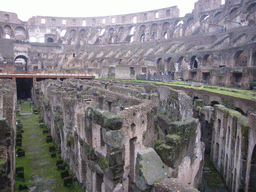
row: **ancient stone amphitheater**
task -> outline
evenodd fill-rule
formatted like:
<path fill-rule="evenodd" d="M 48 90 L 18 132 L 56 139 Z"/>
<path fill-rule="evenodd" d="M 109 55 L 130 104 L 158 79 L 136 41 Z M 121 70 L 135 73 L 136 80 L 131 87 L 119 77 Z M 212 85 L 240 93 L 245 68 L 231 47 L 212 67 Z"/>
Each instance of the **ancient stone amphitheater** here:
<path fill-rule="evenodd" d="M 79 183 L 89 191 L 119 192 L 124 191 L 198 191 L 256 191 L 256 103 L 255 92 L 250 99 L 234 95 L 240 91 L 245 95 L 256 86 L 256 0 L 228 0 L 222 5 L 220 0 L 198 0 L 195 4 L 194 11 L 179 18 L 179 10 L 176 6 L 152 11 L 131 14 L 100 17 L 76 18 L 40 16 L 31 17 L 27 22 L 20 21 L 15 13 L 0 11 L 0 78 L 10 78 L 17 83 L 17 94 L 15 90 L 15 84 L 10 80 L 0 80 L 0 131 L 0 166 L 0 185 L 0 190 L 9 187 L 13 190 L 15 163 L 15 125 L 16 97 L 31 97 L 36 106 L 40 109 L 41 115 L 55 142 L 61 150 L 61 155 Z M 217 189 L 210 186 L 202 177 L 207 170 L 204 166 L 205 153 L 209 155 L 215 166 L 222 176 L 227 187 Z M 156 81 L 180 81 L 180 86 L 120 81 L 113 79 L 126 79 Z M 219 89 L 233 93 L 213 92 L 209 89 Z M 190 82 L 189 86 L 181 86 L 184 81 Z M 25 78 L 27 90 L 21 84 Z"/>

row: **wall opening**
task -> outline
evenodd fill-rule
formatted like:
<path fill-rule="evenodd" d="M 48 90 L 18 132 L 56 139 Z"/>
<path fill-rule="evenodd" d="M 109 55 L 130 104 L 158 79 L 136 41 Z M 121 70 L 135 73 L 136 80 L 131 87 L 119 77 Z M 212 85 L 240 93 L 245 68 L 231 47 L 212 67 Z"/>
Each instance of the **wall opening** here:
<path fill-rule="evenodd" d="M 136 139 L 138 138 L 132 138 L 130 141 L 130 168 L 129 175 L 130 181 L 130 185 L 135 182 L 135 165 L 136 157 L 135 153 L 136 149 Z"/>
<path fill-rule="evenodd" d="M 203 81 L 207 82 L 208 84 L 210 77 L 210 72 L 207 72 L 202 74 Z"/>
<path fill-rule="evenodd" d="M 242 75 L 242 73 L 236 72 L 238 73 L 233 73 L 234 83 L 236 85 L 241 85 Z"/>
<path fill-rule="evenodd" d="M 47 43 L 53 43 L 54 41 L 55 40 L 51 37 L 50 37 L 48 38 L 47 39 Z"/>
<path fill-rule="evenodd" d="M 27 68 L 27 61 L 28 61 L 27 57 L 24 56 L 24 55 L 20 55 L 16 57 L 14 61 L 15 63 L 15 67 L 17 71 L 25 71 L 29 70 Z"/>
<path fill-rule="evenodd" d="M 16 79 L 17 93 L 17 98 L 20 99 L 24 99 L 31 98 L 31 90 L 33 83 L 33 79 L 31 78 L 18 78 Z"/>
<path fill-rule="evenodd" d="M 197 69 L 199 64 L 198 63 L 197 57 L 195 56 L 194 55 L 191 59 L 190 65 L 191 67 L 191 69 Z"/>
<path fill-rule="evenodd" d="M 247 56 L 245 52 L 240 50 L 241 51 L 236 52 L 235 56 L 234 54 L 235 66 L 247 66 Z"/>
<path fill-rule="evenodd" d="M 96 173 L 96 192 L 101 192 L 102 190 L 103 176 L 102 174 Z"/>
<path fill-rule="evenodd" d="M 251 167 L 250 174 L 249 187 L 249 191 L 256 191 L 256 184 L 255 186 L 256 180 L 256 146 L 255 144 L 251 159 Z"/>

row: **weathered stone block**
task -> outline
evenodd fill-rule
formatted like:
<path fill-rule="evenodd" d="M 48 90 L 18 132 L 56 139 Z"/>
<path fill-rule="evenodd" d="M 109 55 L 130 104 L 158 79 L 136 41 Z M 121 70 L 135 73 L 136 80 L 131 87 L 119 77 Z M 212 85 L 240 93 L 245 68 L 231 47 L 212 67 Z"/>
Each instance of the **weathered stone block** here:
<path fill-rule="evenodd" d="M 176 134 L 180 136 L 184 139 L 189 137 L 192 132 L 196 130 L 197 124 L 192 118 L 191 120 L 183 121 L 179 121 L 171 123 L 170 127 L 169 130 L 170 128 L 170 133 L 172 134 Z"/>
<path fill-rule="evenodd" d="M 104 141 L 109 147 L 117 149 L 117 148 L 121 148 L 123 147 L 123 143 L 124 137 L 123 130 L 108 131 L 105 129 L 103 129 L 103 139 Z"/>
<path fill-rule="evenodd" d="M 88 107 L 85 113 L 87 117 L 88 118 L 89 118 L 95 123 L 100 125 L 105 128 L 113 130 L 116 130 L 121 129 L 123 122 L 120 116 L 114 114 L 106 111 L 91 107 Z"/>
<path fill-rule="evenodd" d="M 150 148 L 146 149 L 145 149 L 138 152 L 136 162 L 136 185 L 140 190 L 145 191 L 149 191 L 152 187 L 155 181 L 160 178 L 168 178 L 170 177 L 170 173 L 168 169 L 165 166 L 161 159 L 157 154 L 154 149 Z"/>

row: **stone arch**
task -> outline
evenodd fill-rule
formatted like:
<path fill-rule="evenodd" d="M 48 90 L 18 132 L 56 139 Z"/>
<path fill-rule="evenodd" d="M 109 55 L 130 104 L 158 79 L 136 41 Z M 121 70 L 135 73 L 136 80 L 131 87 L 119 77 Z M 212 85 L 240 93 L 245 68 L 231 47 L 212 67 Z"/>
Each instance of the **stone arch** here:
<path fill-rule="evenodd" d="M 175 72 L 176 71 L 175 67 L 175 63 L 173 58 L 169 57 L 167 60 L 167 70 L 168 74 L 170 72 Z"/>
<path fill-rule="evenodd" d="M 27 71 L 28 69 L 28 58 L 26 56 L 22 55 L 17 55 L 19 56 L 15 57 L 14 61 L 16 70 Z"/>
<path fill-rule="evenodd" d="M 193 22 L 194 18 L 195 17 L 189 17 L 186 21 L 187 26 L 188 25 Z"/>
<path fill-rule="evenodd" d="M 119 61 L 119 65 L 125 65 L 126 63 L 125 59 L 120 59 Z"/>
<path fill-rule="evenodd" d="M 160 72 L 164 72 L 165 70 L 165 63 L 163 59 L 161 58 L 160 57 L 157 61 L 157 71 Z"/>
<path fill-rule="evenodd" d="M 203 58 L 203 66 L 212 66 L 213 62 L 212 56 L 210 54 L 206 54 Z"/>
<path fill-rule="evenodd" d="M 254 51 L 252 55 L 252 65 L 255 66 L 256 66 L 256 51 Z"/>
<path fill-rule="evenodd" d="M 256 10 L 256 3 L 255 2 L 250 4 L 249 4 L 246 9 L 247 12 L 255 12 Z"/>
<path fill-rule="evenodd" d="M 200 18 L 200 23 L 201 23 L 209 17 L 209 15 L 207 14 L 203 14 Z"/>
<path fill-rule="evenodd" d="M 136 63 L 137 63 L 135 58 L 133 58 L 129 60 L 129 65 L 136 65 Z"/>
<path fill-rule="evenodd" d="M 212 107 L 217 104 L 219 104 L 219 102 L 217 101 L 212 101 L 210 102 L 210 106 L 212 106 Z"/>
<path fill-rule="evenodd" d="M 25 29 L 23 27 L 19 26 L 20 27 L 16 27 L 14 31 L 14 35 L 16 40 L 26 40 L 27 38 L 27 33 Z"/>
<path fill-rule="evenodd" d="M 256 24 L 255 23 L 256 13 L 254 12 L 255 13 L 251 13 L 247 15 L 246 20 L 249 26 Z"/>
<path fill-rule="evenodd" d="M 114 32 L 115 32 L 114 28 L 109 28 L 108 32 L 109 34 L 109 38 L 108 43 L 111 44 L 115 43 L 116 41 L 116 37 L 115 39 Z"/>
<path fill-rule="evenodd" d="M 219 11 L 217 12 L 212 16 L 215 18 L 221 14 L 222 12 L 223 11 Z"/>
<path fill-rule="evenodd" d="M 77 32 L 75 29 L 71 29 L 69 33 L 70 37 L 70 39 L 73 39 L 75 36 Z"/>
<path fill-rule="evenodd" d="M 176 20 L 174 23 L 174 27 L 175 27 L 181 24 L 182 25 L 185 23 L 183 21 L 179 19 L 180 20 Z"/>
<path fill-rule="evenodd" d="M 191 69 L 195 69 L 199 68 L 199 61 L 196 56 L 192 56 L 191 59 L 190 63 L 190 67 Z"/>
<path fill-rule="evenodd" d="M 250 172 L 249 183 L 249 187 L 248 185 L 249 190 L 247 191 L 256 191 L 256 184 L 255 186 L 256 180 L 256 145 L 255 145 L 252 153 L 251 160 Z"/>
<path fill-rule="evenodd" d="M 51 37 L 48 37 L 46 42 L 49 43 L 53 43 L 54 41 L 55 40 Z"/>
<path fill-rule="evenodd" d="M 168 39 L 168 30 L 170 26 L 170 23 L 168 22 L 164 22 L 162 26 L 162 36 L 164 39 Z"/>
<path fill-rule="evenodd" d="M 81 38 L 85 38 L 85 37 L 87 33 L 87 31 L 85 29 L 81 29 L 79 32 L 79 37 Z"/>
<path fill-rule="evenodd" d="M 243 66 L 243 67 L 247 66 L 247 54 L 242 50 L 238 50 L 240 51 L 236 52 L 234 56 L 235 66 Z"/>
<path fill-rule="evenodd" d="M 91 62 L 91 66 L 94 68 L 98 68 L 98 61 L 96 60 L 92 60 Z"/>
<path fill-rule="evenodd" d="M 11 26 L 9 25 L 5 25 L 3 28 L 3 34 L 4 32 L 3 36 L 6 38 L 11 38 L 13 35 L 13 31 Z"/>
<path fill-rule="evenodd" d="M 121 34 L 124 32 L 124 27 L 119 27 L 118 29 L 118 33 Z"/>
<path fill-rule="evenodd" d="M 159 26 L 155 23 L 153 23 L 150 27 L 150 34 L 151 38 L 149 39 L 153 40 L 156 40 L 157 38 L 157 26 Z"/>
<path fill-rule="evenodd" d="M 235 16 L 236 13 L 237 15 L 238 7 L 236 7 L 232 8 L 229 12 L 229 16 L 231 17 Z"/>
<path fill-rule="evenodd" d="M 115 76 L 115 68 L 114 67 L 110 67 L 108 70 L 108 78 L 114 78 Z"/>
<path fill-rule="evenodd" d="M 104 58 L 102 61 L 101 59 L 101 67 L 107 66 L 107 62 Z"/>
<path fill-rule="evenodd" d="M 139 28 L 140 42 L 145 42 L 146 38 L 145 40 L 146 36 L 145 37 L 146 26 L 145 25 L 141 25 Z"/>
<path fill-rule="evenodd" d="M 183 70 L 186 70 L 187 69 L 185 61 L 185 57 L 181 56 L 180 56 L 177 62 L 178 64 L 178 69 L 181 70 L 179 69 Z"/>
<path fill-rule="evenodd" d="M 145 64 L 145 60 L 142 58 L 141 58 L 138 63 L 139 63 L 140 67 L 141 66 Z"/>

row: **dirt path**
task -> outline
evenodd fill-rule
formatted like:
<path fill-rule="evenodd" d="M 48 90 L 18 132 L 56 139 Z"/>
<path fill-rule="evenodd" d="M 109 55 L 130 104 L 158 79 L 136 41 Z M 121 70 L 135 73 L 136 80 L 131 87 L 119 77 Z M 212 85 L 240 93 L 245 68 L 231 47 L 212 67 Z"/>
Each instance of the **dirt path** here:
<path fill-rule="evenodd" d="M 39 115 L 32 114 L 18 117 L 17 119 L 20 119 L 23 126 L 24 133 L 22 133 L 22 148 L 25 152 L 25 157 L 16 157 L 16 167 L 24 167 L 24 179 L 16 178 L 16 191 L 18 191 L 18 184 L 27 185 L 29 189 L 23 191 L 50 192 L 50 191 L 54 192 L 59 191 L 63 192 L 68 191 L 83 191 L 75 182 L 71 185 L 65 187 L 63 179 L 61 179 L 60 171 L 57 170 L 56 163 L 59 158 L 58 152 L 56 158 L 52 158 L 48 148 L 55 143 L 46 143 L 46 138 L 48 134 L 43 133 L 43 129 L 39 127 Z"/>

